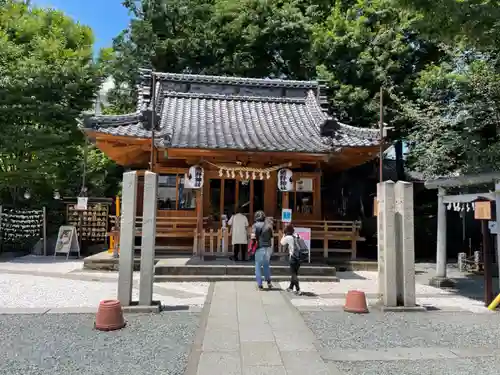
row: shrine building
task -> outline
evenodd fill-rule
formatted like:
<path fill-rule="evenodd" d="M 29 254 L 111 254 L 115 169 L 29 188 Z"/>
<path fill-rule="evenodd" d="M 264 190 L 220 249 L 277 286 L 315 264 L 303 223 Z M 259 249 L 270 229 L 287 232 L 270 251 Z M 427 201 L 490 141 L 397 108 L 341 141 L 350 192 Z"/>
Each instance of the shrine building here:
<path fill-rule="evenodd" d="M 302 81 L 162 73 L 141 69 L 136 112 L 122 115 L 101 115 L 86 117 L 83 123 L 84 130 L 89 139 L 112 160 L 130 170 L 138 170 L 140 176 L 149 169 L 159 174 L 157 234 L 157 251 L 196 254 L 214 253 L 224 255 L 230 253 L 230 230 L 225 229 L 225 222 L 238 208 L 252 224 L 254 212 L 261 210 L 275 219 L 276 239 L 282 234 L 282 209 L 291 209 L 294 227 L 310 228 L 312 252 L 325 257 L 334 252 L 345 252 L 356 258 L 356 242 L 364 240 L 359 234 L 360 222 L 333 215 L 322 202 L 331 194 L 323 183 L 325 176 L 359 166 L 378 157 L 381 139 L 378 130 L 360 128 L 341 123 L 327 113 L 325 87 L 316 81 Z M 143 200 L 143 179 L 139 178 L 137 205 L 137 231 L 139 238 Z M 201 173 L 201 187 L 197 187 L 191 174 L 195 169 Z M 154 73 L 156 83 L 152 104 L 152 77 Z M 346 244 L 338 249 L 338 241 Z"/>

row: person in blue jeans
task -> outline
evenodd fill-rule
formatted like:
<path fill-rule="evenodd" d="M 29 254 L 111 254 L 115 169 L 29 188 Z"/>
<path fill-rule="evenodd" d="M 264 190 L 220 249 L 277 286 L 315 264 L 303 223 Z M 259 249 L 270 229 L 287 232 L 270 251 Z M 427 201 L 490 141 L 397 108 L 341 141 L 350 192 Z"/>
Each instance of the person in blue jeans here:
<path fill-rule="evenodd" d="M 252 241 L 257 241 L 257 247 L 255 253 L 255 274 L 257 283 L 259 290 L 263 290 L 261 268 L 263 269 L 264 277 L 267 283 L 268 288 L 272 289 L 270 266 L 271 246 L 273 235 L 272 223 L 266 219 L 265 213 L 262 211 L 257 211 L 254 216 L 255 223 L 252 227 L 252 233 L 251 235 Z"/>

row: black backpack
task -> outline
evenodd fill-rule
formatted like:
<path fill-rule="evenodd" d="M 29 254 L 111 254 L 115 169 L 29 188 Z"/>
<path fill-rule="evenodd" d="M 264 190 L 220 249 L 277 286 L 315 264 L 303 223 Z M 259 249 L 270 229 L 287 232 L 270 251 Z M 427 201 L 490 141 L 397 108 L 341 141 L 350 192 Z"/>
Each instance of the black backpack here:
<path fill-rule="evenodd" d="M 300 262 L 305 262 L 309 260 L 309 250 L 306 243 L 305 242 L 300 236 L 296 235 L 293 236 L 294 240 L 294 252 L 292 256 L 292 257 Z"/>

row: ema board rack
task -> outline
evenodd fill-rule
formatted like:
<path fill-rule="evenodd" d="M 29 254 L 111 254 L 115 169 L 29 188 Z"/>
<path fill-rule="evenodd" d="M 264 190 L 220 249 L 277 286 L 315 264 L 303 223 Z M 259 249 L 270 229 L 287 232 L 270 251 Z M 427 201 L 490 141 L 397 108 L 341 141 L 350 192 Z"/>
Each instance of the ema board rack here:
<path fill-rule="evenodd" d="M 106 242 L 106 235 L 108 231 L 109 215 L 109 204 L 105 203 L 95 203 L 89 202 L 86 210 L 77 210 L 77 203 L 67 203 L 67 223 L 75 227 L 81 240 L 95 242 Z"/>

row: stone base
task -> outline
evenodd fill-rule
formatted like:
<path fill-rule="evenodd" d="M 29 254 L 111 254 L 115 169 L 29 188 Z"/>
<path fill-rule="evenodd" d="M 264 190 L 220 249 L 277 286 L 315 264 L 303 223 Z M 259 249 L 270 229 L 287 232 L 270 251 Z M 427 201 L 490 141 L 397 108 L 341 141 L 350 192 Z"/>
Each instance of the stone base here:
<path fill-rule="evenodd" d="M 122 309 L 124 313 L 160 313 L 161 311 L 161 301 L 152 301 L 152 305 L 150 306 L 140 305 L 136 302 L 131 302 L 133 303 L 129 306 L 122 306 Z"/>
<path fill-rule="evenodd" d="M 431 286 L 439 288 L 451 288 L 455 287 L 455 282 L 452 280 L 445 277 L 434 277 L 430 279 L 429 284 Z"/>
<path fill-rule="evenodd" d="M 390 307 L 381 305 L 380 307 L 383 312 L 426 312 L 427 308 L 426 307 L 417 305 L 418 306 L 400 306 Z"/>

